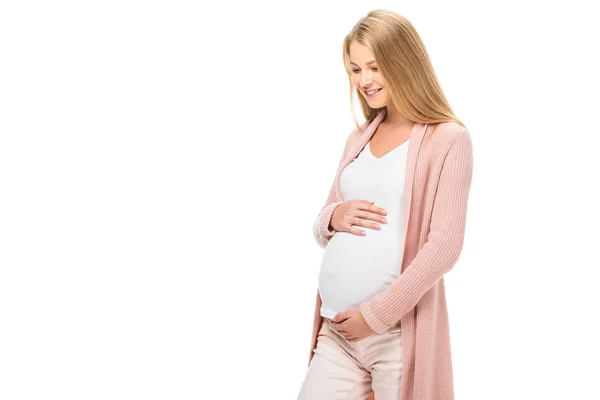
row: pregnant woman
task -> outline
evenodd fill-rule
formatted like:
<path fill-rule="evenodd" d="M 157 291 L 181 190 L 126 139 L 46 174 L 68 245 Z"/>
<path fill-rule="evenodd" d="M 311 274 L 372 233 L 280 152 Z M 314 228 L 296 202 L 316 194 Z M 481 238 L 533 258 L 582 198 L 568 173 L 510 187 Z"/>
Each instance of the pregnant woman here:
<path fill-rule="evenodd" d="M 300 391 L 298 400 L 366 400 L 452 400 L 454 396 L 448 320 L 443 277 L 456 263 L 462 250 L 473 162 L 471 138 L 463 123 L 456 118 L 443 94 L 421 39 L 409 21 L 394 12 L 376 9 L 360 20 L 344 40 L 343 54 L 352 92 L 356 91 L 366 122 L 356 127 L 348 136 L 328 198 L 314 223 L 314 235 L 318 244 L 325 249 L 320 270 L 308 370 Z"/>

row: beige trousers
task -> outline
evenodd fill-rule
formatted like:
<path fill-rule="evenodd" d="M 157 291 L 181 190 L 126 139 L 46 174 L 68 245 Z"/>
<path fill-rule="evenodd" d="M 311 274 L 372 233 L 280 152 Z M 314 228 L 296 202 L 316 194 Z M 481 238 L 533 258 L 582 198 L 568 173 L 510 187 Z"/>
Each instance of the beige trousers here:
<path fill-rule="evenodd" d="M 401 329 L 399 323 L 384 333 L 380 334 L 375 333 L 357 342 L 348 342 L 335 328 L 330 319 L 324 318 L 322 326 L 318 334 L 317 344 L 306 375 L 302 384 L 298 400 L 365 400 L 372 389 L 376 400 L 400 400 L 400 383 L 402 368 L 402 346 Z"/>

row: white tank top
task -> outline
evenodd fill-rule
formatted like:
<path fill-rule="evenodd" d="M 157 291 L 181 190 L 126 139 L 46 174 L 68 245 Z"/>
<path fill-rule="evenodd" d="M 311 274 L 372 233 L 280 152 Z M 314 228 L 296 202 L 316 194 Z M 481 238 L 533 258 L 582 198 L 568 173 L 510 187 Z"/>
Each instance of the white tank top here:
<path fill-rule="evenodd" d="M 370 300 L 377 294 L 386 290 L 400 274 L 404 242 L 404 218 L 403 214 L 405 170 L 408 145 L 408 140 L 378 159 L 370 151 L 370 140 L 365 146 L 361 153 L 346 167 L 340 176 L 340 189 L 344 200 L 363 199 L 373 201 L 375 206 L 381 207 L 388 211 L 387 224 L 376 222 L 381 226 L 380 230 L 360 226 L 356 227 L 365 231 L 367 236 L 360 236 L 346 232 L 336 232 L 329 241 L 323 255 L 319 275 L 319 290 L 322 300 L 320 314 L 324 317 L 332 319 L 339 313 L 359 306 L 362 302 Z"/>

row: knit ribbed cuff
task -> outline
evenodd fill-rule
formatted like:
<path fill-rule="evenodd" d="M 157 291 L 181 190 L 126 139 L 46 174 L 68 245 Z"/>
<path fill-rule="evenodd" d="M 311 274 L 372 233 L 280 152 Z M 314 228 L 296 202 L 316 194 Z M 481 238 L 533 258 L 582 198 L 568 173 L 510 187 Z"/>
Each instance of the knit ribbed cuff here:
<path fill-rule="evenodd" d="M 322 238 L 327 238 L 332 236 L 337 232 L 333 229 L 329 229 L 329 226 L 331 219 L 333 213 L 337 207 L 345 201 L 337 201 L 339 202 L 334 202 L 329 205 L 323 209 L 319 217 L 318 222 L 318 231 Z"/>
<path fill-rule="evenodd" d="M 367 301 L 363 303 L 361 303 L 359 307 L 365 321 L 370 328 L 377 333 L 383 333 L 387 331 L 391 326 L 384 325 L 375 315 L 372 311 Z"/>

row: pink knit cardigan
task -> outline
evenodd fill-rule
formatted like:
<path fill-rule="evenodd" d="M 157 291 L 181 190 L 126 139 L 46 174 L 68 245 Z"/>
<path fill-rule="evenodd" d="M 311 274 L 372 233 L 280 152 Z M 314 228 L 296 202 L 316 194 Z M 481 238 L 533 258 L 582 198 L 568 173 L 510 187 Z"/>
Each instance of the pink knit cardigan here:
<path fill-rule="evenodd" d="M 462 250 L 466 221 L 467 206 L 472 174 L 473 155 L 470 132 L 455 122 L 428 124 L 416 122 L 411 132 L 406 163 L 404 216 L 406 223 L 405 247 L 401 273 L 388 290 L 361 304 L 360 309 L 367 324 L 378 334 L 386 331 L 400 319 L 403 343 L 403 360 L 400 396 L 403 400 L 454 400 L 454 393 L 448 318 L 443 277 L 456 263 Z M 339 184 L 341 171 L 359 154 L 387 113 L 384 108 L 371 123 L 365 122 L 348 136 L 335 178 L 324 206 L 314 223 L 313 232 L 317 243 L 324 249 L 335 232 L 328 227 L 334 208 L 343 202 Z M 321 299 L 317 289 L 309 364 L 313 356 L 323 319 L 320 315 Z M 369 399 L 375 399 L 372 391 Z"/>

